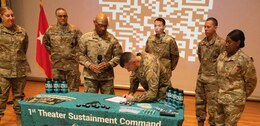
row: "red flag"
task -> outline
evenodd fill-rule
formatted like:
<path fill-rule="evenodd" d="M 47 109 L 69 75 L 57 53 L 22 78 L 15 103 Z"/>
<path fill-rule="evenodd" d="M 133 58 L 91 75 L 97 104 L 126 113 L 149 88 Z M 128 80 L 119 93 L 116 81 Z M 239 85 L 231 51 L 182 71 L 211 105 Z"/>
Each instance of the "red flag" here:
<path fill-rule="evenodd" d="M 52 78 L 52 69 L 50 59 L 50 57 L 42 41 L 43 36 L 45 32 L 48 27 L 48 24 L 45 14 L 42 4 L 40 6 L 40 12 L 38 26 L 37 39 L 36 56 L 36 60 L 37 62 L 44 71 L 46 75 L 48 78 Z"/>

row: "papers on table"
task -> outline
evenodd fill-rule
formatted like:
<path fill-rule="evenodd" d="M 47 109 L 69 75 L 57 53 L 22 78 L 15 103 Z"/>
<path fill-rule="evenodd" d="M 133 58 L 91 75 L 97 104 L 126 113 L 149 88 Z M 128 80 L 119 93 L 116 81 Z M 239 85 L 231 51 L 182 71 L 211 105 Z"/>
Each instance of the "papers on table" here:
<path fill-rule="evenodd" d="M 118 103 L 122 102 L 126 102 L 126 98 L 121 97 L 117 96 L 113 97 L 105 99 L 107 101 Z"/>
<path fill-rule="evenodd" d="M 144 110 L 144 109 L 136 107 L 122 106 L 120 106 L 119 112 L 123 112 L 122 113 L 126 112 L 130 113 L 137 114 Z"/>
<path fill-rule="evenodd" d="M 25 102 L 32 103 L 42 103 L 51 105 L 59 103 L 66 101 L 76 100 L 75 99 L 77 98 L 66 96 L 57 95 L 47 94 L 41 94 L 28 98 L 25 99 Z"/>

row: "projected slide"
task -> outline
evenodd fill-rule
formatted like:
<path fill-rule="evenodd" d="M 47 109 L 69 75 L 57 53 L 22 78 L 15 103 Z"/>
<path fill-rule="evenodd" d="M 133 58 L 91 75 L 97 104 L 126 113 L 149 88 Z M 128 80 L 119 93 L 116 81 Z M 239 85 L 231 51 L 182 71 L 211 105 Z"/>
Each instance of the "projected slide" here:
<path fill-rule="evenodd" d="M 123 47 L 125 51 L 139 52 L 143 50 L 147 39 L 149 35 L 153 34 L 153 21 L 158 17 L 163 17 L 166 21 L 166 33 L 174 37 L 178 45 L 181 59 L 189 62 L 195 62 L 197 59 L 196 51 L 198 42 L 203 38 L 204 34 L 203 28 L 205 20 L 208 18 L 208 14 L 209 10 L 213 8 L 213 0 L 159 0 L 119 0 L 121 1 L 113 0 L 99 0 L 99 3 L 102 7 L 102 11 L 108 15 L 109 19 L 109 25 L 108 31 L 115 35 L 120 42 Z"/>

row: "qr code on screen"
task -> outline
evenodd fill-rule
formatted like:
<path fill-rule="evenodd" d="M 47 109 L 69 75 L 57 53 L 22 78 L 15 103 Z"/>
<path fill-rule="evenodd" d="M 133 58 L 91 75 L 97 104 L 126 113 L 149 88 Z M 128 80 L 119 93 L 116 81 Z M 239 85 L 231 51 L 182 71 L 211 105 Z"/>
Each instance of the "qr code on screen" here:
<path fill-rule="evenodd" d="M 196 52 L 198 44 L 204 36 L 203 28 L 205 20 L 208 18 L 208 14 L 209 10 L 213 8 L 213 0 L 99 0 L 99 3 L 102 7 L 102 11 L 108 15 L 109 19 L 109 26 L 108 31 L 112 33 L 119 41 L 123 47 L 124 51 L 140 52 L 144 49 L 147 38 L 152 34 L 154 34 L 154 27 L 153 23 L 156 18 L 161 17 L 166 20 L 166 25 L 165 32 L 169 35 L 173 36 L 176 40 L 179 49 L 180 57 L 189 62 L 195 62 L 197 58 Z"/>

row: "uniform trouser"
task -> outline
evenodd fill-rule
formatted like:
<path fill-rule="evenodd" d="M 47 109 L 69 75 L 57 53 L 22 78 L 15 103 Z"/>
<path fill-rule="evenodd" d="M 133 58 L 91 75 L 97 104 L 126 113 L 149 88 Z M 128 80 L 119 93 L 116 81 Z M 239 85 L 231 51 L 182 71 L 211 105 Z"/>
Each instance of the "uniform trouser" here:
<path fill-rule="evenodd" d="M 217 106 L 217 110 L 215 114 L 215 116 L 216 126 L 237 126 L 237 124 L 240 118 L 245 106 L 245 104 L 243 105 L 226 104 L 220 104 L 220 102 Z"/>
<path fill-rule="evenodd" d="M 85 78 L 84 79 L 85 83 L 84 84 L 84 90 L 85 92 L 98 93 L 100 89 L 101 94 L 115 94 L 114 91 L 114 86 L 113 79 L 111 80 L 97 81 L 99 80 L 93 80 Z"/>
<path fill-rule="evenodd" d="M 168 83 L 163 85 L 159 87 L 158 94 L 158 98 L 161 99 L 165 99 L 166 97 L 166 91 L 170 86 L 171 88 L 171 84 L 170 81 L 168 85 Z"/>
<path fill-rule="evenodd" d="M 24 99 L 24 90 L 26 83 L 26 77 L 16 78 L 10 78 L 0 77 L 0 116 L 1 118 L 4 114 L 5 108 L 6 110 L 6 105 L 8 100 L 10 89 L 11 88 L 12 88 L 13 102 L 13 108 L 18 116 L 19 115 L 21 114 L 20 106 L 18 102 Z"/>
<path fill-rule="evenodd" d="M 218 87 L 217 85 L 215 76 L 209 76 L 207 77 L 203 76 L 199 76 L 197 81 L 195 93 L 197 94 L 195 95 L 196 101 L 196 116 L 198 121 L 205 121 L 207 113 L 206 107 L 207 108 L 208 106 L 209 119 L 209 123 L 210 125 L 214 125 L 215 123 L 214 118 L 214 114 L 216 110 L 217 100 Z"/>
<path fill-rule="evenodd" d="M 66 71 L 53 68 L 52 72 L 53 76 L 54 79 L 58 79 L 62 80 L 66 79 L 68 84 L 68 87 L 69 91 L 79 91 L 79 87 L 81 82 L 80 78 L 80 74 L 79 70 L 68 70 Z"/>

